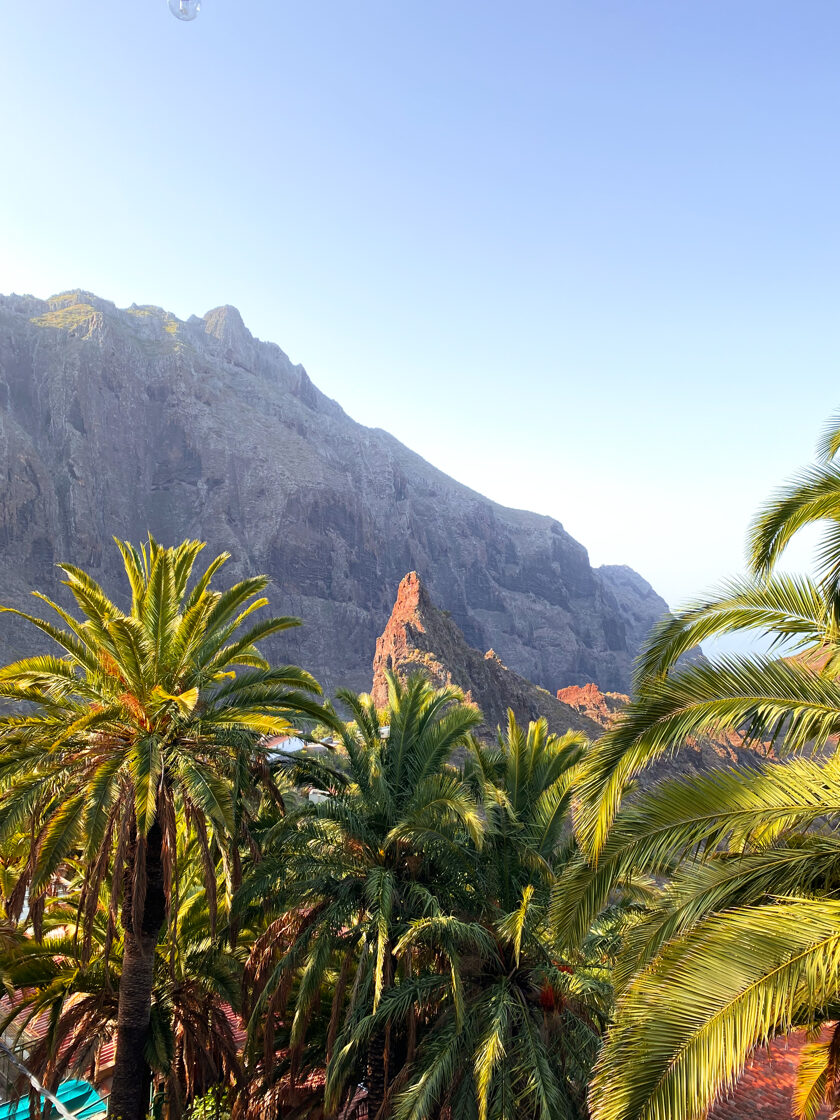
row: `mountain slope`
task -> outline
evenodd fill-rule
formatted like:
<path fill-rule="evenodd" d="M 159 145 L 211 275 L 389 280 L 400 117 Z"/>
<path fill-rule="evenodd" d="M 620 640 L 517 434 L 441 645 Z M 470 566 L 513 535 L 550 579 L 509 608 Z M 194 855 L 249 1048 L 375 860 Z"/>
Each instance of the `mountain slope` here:
<path fill-rule="evenodd" d="M 643 579 L 626 568 L 591 569 L 585 549 L 550 518 L 499 506 L 449 478 L 386 433 L 357 424 L 274 345 L 253 339 L 234 308 L 220 308 L 185 323 L 155 307 L 121 309 L 88 293 L 71 292 L 44 302 L 30 297 L 0 297 L 0 468 L 6 481 L 0 501 L 0 600 L 19 605 L 30 588 L 56 589 L 53 562 L 62 558 L 88 567 L 116 591 L 119 571 L 111 535 L 139 540 L 150 530 L 166 543 L 192 535 L 233 553 L 232 575 L 266 570 L 277 583 L 272 597 L 282 610 L 302 616 L 306 625 L 281 643 L 282 656 L 310 668 L 330 690 L 339 684 L 366 688 L 372 651 L 390 613 L 392 591 L 406 571 L 418 570 L 434 597 L 452 614 L 471 646 L 495 649 L 506 665 L 548 689 L 595 680 L 605 689 L 627 690 L 631 663 L 645 630 L 667 607 Z M 8 619 L 0 630 L 0 655 L 17 653 L 29 639 Z"/>
<path fill-rule="evenodd" d="M 590 739 L 604 733 L 601 724 L 576 708 L 562 702 L 546 690 L 537 687 L 505 666 L 492 649 L 484 655 L 469 646 L 454 621 L 435 605 L 416 572 L 411 572 L 400 582 L 394 607 L 385 629 L 377 641 L 373 667 L 372 697 L 379 708 L 387 703 L 387 671 L 403 677 L 413 672 L 422 672 L 437 688 L 455 684 L 480 708 L 485 718 L 484 735 L 507 723 L 507 711 L 510 707 L 521 725 L 540 718 L 546 719 L 552 732 L 562 734 L 569 730 L 583 731 Z"/>
<path fill-rule="evenodd" d="M 493 738 L 497 727 L 506 725 L 508 708 L 512 709 L 520 725 L 545 717 L 552 732 L 562 734 L 569 730 L 581 731 L 590 739 L 598 739 L 617 719 L 630 698 L 617 692 L 604 692 L 595 684 L 573 685 L 557 690 L 556 696 L 536 686 L 502 664 L 492 649 L 485 654 L 470 648 L 453 619 L 435 605 L 416 572 L 411 572 L 401 581 L 390 619 L 377 643 L 373 666 L 372 695 L 378 707 L 384 707 L 387 699 L 386 671 L 404 678 L 414 672 L 423 672 L 435 686 L 456 685 L 480 708 L 486 720 L 480 734 Z M 768 756 L 769 748 L 765 743 L 747 747 L 737 732 L 688 740 L 676 755 L 667 755 L 641 775 L 640 784 L 645 789 L 659 779 L 703 772 L 720 766 L 748 766 Z"/>

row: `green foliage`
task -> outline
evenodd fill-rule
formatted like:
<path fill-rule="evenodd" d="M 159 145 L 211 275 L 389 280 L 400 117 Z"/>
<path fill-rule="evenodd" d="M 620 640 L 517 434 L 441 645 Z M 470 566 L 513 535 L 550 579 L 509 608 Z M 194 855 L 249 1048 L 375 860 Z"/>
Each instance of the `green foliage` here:
<path fill-rule="evenodd" d="M 85 947 L 75 932 L 81 895 L 82 874 L 68 869 L 73 876 L 62 896 L 48 900 L 42 923 L 44 940 L 33 938 L 31 925 L 8 938 L 0 950 L 0 969 L 9 1000 L 1 1025 L 6 1040 L 21 1043 L 35 1023 L 48 1024 L 42 1039 L 26 1047 L 26 1066 L 53 1090 L 67 1077 L 93 1078 L 95 1056 L 102 1043 L 114 1040 L 123 952 L 122 937 L 109 935 L 107 891 L 101 891 Z M 210 917 L 198 861 L 187 861 L 187 874 L 181 885 L 181 904 L 171 923 L 170 936 L 159 944 L 156 955 L 150 1029 L 146 1052 L 156 1088 L 156 1114 L 166 1120 L 175 1120 L 211 1090 L 231 1092 L 241 1076 L 237 1043 L 228 1011 L 238 1004 L 242 953 L 231 947 L 227 936 L 212 938 Z M 230 932 L 221 921 L 223 935 Z"/>
<path fill-rule="evenodd" d="M 814 1029 L 840 1011 L 840 910 L 836 901 L 840 872 L 838 760 L 834 753 L 840 726 L 840 470 L 827 461 L 798 476 L 771 499 L 750 530 L 752 576 L 726 585 L 717 597 L 692 603 L 657 626 L 640 661 L 634 699 L 623 717 L 584 761 L 576 826 L 585 850 L 571 863 L 566 897 L 555 900 L 554 917 L 571 931 L 583 930 L 627 874 L 640 871 L 671 878 L 660 898 L 628 934 L 616 976 L 620 992 L 615 1018 L 599 1060 L 591 1094 L 592 1120 L 700 1120 L 717 1097 L 736 1081 L 753 1046 L 798 1025 Z M 773 744 L 776 757 L 799 756 L 754 767 L 663 783 L 645 794 L 622 800 L 636 774 L 665 752 L 678 751 L 688 739 L 711 731 Z M 836 1041 L 807 1049 L 796 1098 L 800 1116 L 814 1117 L 823 1101 L 840 1103 Z M 775 566 L 791 536 L 815 520 L 829 521 L 818 556 L 818 579 L 776 574 Z M 771 653 L 687 664 L 680 659 L 709 637 L 750 632 L 764 636 Z M 820 448 L 828 461 L 837 454 L 840 435 L 835 422 Z"/>
<path fill-rule="evenodd" d="M 587 1080 L 611 1003 L 610 969 L 626 922 L 626 909 L 605 910 L 577 946 L 562 945 L 549 916 L 552 891 L 559 891 L 574 844 L 568 827 L 572 787 L 587 746 L 579 735 L 551 736 L 544 721 L 520 729 L 513 718 L 496 746 L 485 747 L 468 736 L 481 717 L 450 689 L 435 691 L 420 675 L 403 684 L 391 678 L 387 711 L 378 714 L 368 698 L 342 695 L 352 717 L 334 757 L 286 758 L 278 765 L 327 795 L 325 800 L 286 816 L 264 840 L 265 859 L 248 874 L 238 905 L 251 918 L 268 904 L 270 924 L 249 961 L 252 1048 L 265 1055 L 267 1024 L 288 1023 L 288 1045 L 305 1047 L 309 1059 L 321 1044 L 327 1067 L 326 1107 L 334 1115 L 360 1078 L 368 1084 L 370 1109 L 404 1120 L 428 1120 L 443 1113 L 459 1120 L 475 1118 L 584 1116 Z M 449 759 L 458 747 L 467 760 L 457 770 Z"/>
<path fill-rule="evenodd" d="M 96 312 L 92 305 L 79 302 L 67 306 L 53 309 L 30 320 L 34 325 L 64 329 L 75 327 L 88 320 Z"/>
<path fill-rule="evenodd" d="M 630 1117 L 646 1120 L 668 1120 L 677 1115 L 688 1120 L 701 1120 L 718 1091 L 732 1084 L 754 1045 L 797 1023 L 812 1023 L 837 996 L 840 955 L 840 903 L 826 900 L 790 901 L 728 910 L 710 917 L 663 947 L 652 966 L 639 973 L 621 998 L 613 1030 L 593 1086 L 594 1116 L 606 1120 Z"/>
<path fill-rule="evenodd" d="M 263 1045 L 276 1017 L 285 1009 L 295 981 L 298 985 L 289 1034 L 290 1045 L 300 1047 L 311 1032 L 316 1008 L 333 977 L 345 977 L 333 994 L 324 1055 L 327 1065 L 327 1105 L 334 1107 L 352 1075 L 375 1060 L 361 1024 L 381 1010 L 391 990 L 413 977 L 414 958 L 396 949 L 411 920 L 433 911 L 452 910 L 468 891 L 469 843 L 480 844 L 483 827 L 479 805 L 448 759 L 482 718 L 453 688 L 436 691 L 418 676 L 404 685 L 392 678 L 389 683 L 389 701 L 383 724 L 370 698 L 340 693 L 353 721 L 341 727 L 337 758 L 287 756 L 277 761 L 277 768 L 327 795 L 324 799 L 282 819 L 264 838 L 264 859 L 252 870 L 239 899 L 244 914 L 268 906 L 272 921 L 254 948 L 249 974 L 254 978 L 251 1030 L 254 1046 Z"/>
<path fill-rule="evenodd" d="M 167 549 L 151 538 L 140 548 L 118 541 L 131 594 L 131 608 L 122 610 L 84 570 L 59 564 L 79 612 L 78 618 L 39 594 L 58 621 L 0 607 L 25 619 L 60 646 L 61 655 L 28 657 L 0 669 L 0 695 L 9 714 L 0 715 L 0 848 L 19 847 L 21 834 L 28 838 L 26 857 L 13 863 L 15 882 L 6 882 L 5 913 L 17 921 L 27 901 L 35 939 L 41 938 L 43 913 L 52 894 L 65 890 L 69 867 L 80 869 L 76 940 L 79 961 L 85 966 L 95 949 L 94 927 L 103 891 L 107 897 L 107 947 L 124 937 L 126 974 L 130 959 L 151 953 L 162 930 L 174 960 L 176 928 L 188 870 L 198 868 L 203 880 L 211 936 L 216 936 L 219 892 L 229 899 L 241 879 L 241 850 L 250 847 L 248 824 L 265 797 L 278 793 L 267 778 L 268 737 L 291 730 L 291 719 L 330 719 L 317 697 L 321 689 L 307 673 L 293 666 L 272 667 L 257 648 L 264 639 L 298 624 L 294 618 L 255 616 L 265 605 L 266 576 L 251 577 L 219 591 L 211 581 L 228 557 L 219 555 L 202 574 L 194 571 L 203 543 L 189 540 Z M 144 1056 L 151 1069 L 177 1066 L 177 1035 L 173 1033 L 174 1008 L 126 983 L 120 989 L 121 1023 L 131 1014 L 145 1040 Z M 120 1086 L 141 1101 L 145 1089 L 119 1046 L 112 1102 Z M 202 1022 L 201 997 L 196 996 L 195 1024 Z"/>
<path fill-rule="evenodd" d="M 371 1113 L 403 1120 L 584 1119 L 588 1079 L 612 1005 L 611 967 L 628 930 L 634 935 L 645 887 L 634 881 L 635 856 L 613 876 L 581 924 L 569 899 L 586 867 L 569 826 L 573 793 L 588 763 L 588 744 L 578 735 L 550 736 L 544 720 L 519 728 L 513 716 L 493 747 L 473 739 L 483 716 L 453 688 L 435 690 L 424 677 L 390 681 L 387 708 L 378 712 L 370 697 L 340 692 L 349 723 L 319 699 L 319 687 L 302 668 L 270 665 L 259 647 L 297 621 L 265 613 L 265 577 L 252 577 L 220 591 L 212 586 L 226 555 L 197 572 L 198 541 L 167 550 L 151 539 L 143 548 L 119 541 L 132 604 L 123 610 L 80 568 L 62 565 L 76 614 L 39 595 L 51 617 L 16 612 L 59 646 L 58 654 L 26 658 L 0 669 L 0 695 L 11 707 L 0 719 L 0 894 L 10 923 L 0 930 L 0 968 L 12 1004 L 3 1029 L 16 1033 L 35 1017 L 51 1026 L 29 1060 L 51 1085 L 72 1073 L 88 1073 L 100 1043 L 112 1039 L 136 930 L 145 929 L 148 853 L 160 852 L 166 913 L 151 934 L 155 960 L 144 1054 L 154 1081 L 154 1115 L 166 1120 L 306 1115 L 322 1105 L 334 1116 L 364 1079 Z M 271 739 L 296 727 L 311 745 L 293 756 L 271 751 Z M 239 1015 L 248 1026 L 247 1044 L 239 1049 L 232 1024 Z"/>
<path fill-rule="evenodd" d="M 564 870 L 571 853 L 568 818 L 574 780 L 587 745 L 580 735 L 550 736 L 544 719 L 521 729 L 510 712 L 508 727 L 494 749 L 474 742 L 465 777 L 478 792 L 486 820 L 482 847 L 474 852 L 470 906 L 460 918 L 442 914 L 413 920 L 397 951 L 422 948 L 446 962 L 442 987 L 430 991 L 425 1008 L 430 1025 L 421 1043 L 408 1087 L 399 1095 L 394 1112 L 396 1120 L 426 1120 L 443 1104 L 456 1118 L 584 1117 L 587 1082 L 611 1001 L 608 941 L 596 936 L 573 949 L 564 948 L 548 913 L 552 891 L 563 891 Z"/>
<path fill-rule="evenodd" d="M 295 667 L 272 668 L 258 652 L 257 643 L 298 623 L 280 616 L 251 622 L 249 616 L 268 602 L 260 595 L 267 581 L 263 576 L 243 581 L 224 591 L 213 591 L 209 582 L 227 557 L 219 556 L 189 589 L 194 564 L 203 546 L 195 540 L 167 550 L 152 539 L 140 549 L 119 541 L 132 596 L 130 611 L 120 610 L 85 572 L 70 565 L 60 565 L 83 617 L 78 620 L 39 594 L 58 617 L 58 624 L 15 610 L 61 646 L 64 657 L 35 656 L 0 669 L 0 696 L 25 709 L 0 718 L 0 841 L 27 827 L 33 836 L 31 856 L 20 878 L 34 899 L 44 892 L 74 851 L 90 861 L 89 890 L 96 892 L 136 836 L 141 845 L 156 822 L 164 832 L 164 848 L 174 859 L 176 821 L 182 818 L 193 831 L 209 825 L 211 841 L 220 848 L 231 843 L 236 830 L 237 807 L 248 795 L 247 772 L 265 764 L 264 736 L 289 731 L 291 717 L 322 718 L 324 710 L 311 697 L 320 690 L 311 677 Z M 119 901 L 122 877 L 114 872 L 113 913 Z M 168 883 L 176 870 L 168 866 Z"/>

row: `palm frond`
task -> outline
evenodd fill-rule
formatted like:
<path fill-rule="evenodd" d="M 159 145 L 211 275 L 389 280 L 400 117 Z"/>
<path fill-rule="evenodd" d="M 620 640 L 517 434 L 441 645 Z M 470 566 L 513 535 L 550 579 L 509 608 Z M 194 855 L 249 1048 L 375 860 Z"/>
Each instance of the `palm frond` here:
<path fill-rule="evenodd" d="M 593 1120 L 702 1120 L 716 1096 L 732 1086 L 754 1046 L 789 1028 L 797 1016 L 811 1014 L 837 995 L 840 960 L 840 903 L 808 900 L 738 909 L 714 916 L 665 947 L 653 965 L 636 977 L 619 1001 L 614 1024 L 599 1060 L 590 1098 Z"/>
<path fill-rule="evenodd" d="M 840 517 L 840 467 L 831 462 L 808 468 L 795 475 L 791 481 L 777 490 L 754 521 L 749 532 L 749 557 L 752 570 L 758 575 L 768 575 L 794 535 L 806 526 L 822 520 L 837 521 Z"/>
<path fill-rule="evenodd" d="M 578 857 L 567 871 L 562 891 L 556 891 L 554 919 L 575 941 L 603 906 L 618 882 L 635 870 L 659 875 L 690 856 L 712 852 L 734 835 L 747 837 L 777 823 L 801 829 L 822 818 L 831 819 L 840 809 L 840 756 L 823 761 L 801 758 L 750 769 L 725 770 L 664 782 L 621 808 L 598 852 L 597 862 Z"/>
<path fill-rule="evenodd" d="M 840 731 L 840 685 L 799 662 L 757 657 L 727 658 L 674 671 L 669 677 L 647 681 L 644 692 L 628 706 L 619 722 L 589 751 L 578 786 L 579 804 L 576 823 L 577 834 L 590 852 L 596 854 L 602 846 L 629 780 L 667 752 L 675 751 L 691 737 L 742 728 L 743 742 L 770 741 L 787 751 L 820 750 Z"/>
<path fill-rule="evenodd" d="M 775 636 L 776 640 L 794 641 L 798 645 L 818 645 L 829 637 L 836 637 L 836 621 L 827 606 L 822 588 L 807 576 L 775 573 L 764 579 L 738 578 L 725 584 L 712 596 L 690 602 L 674 615 L 666 615 L 652 630 L 637 664 L 636 681 L 642 689 L 648 678 L 661 676 L 669 672 L 683 655 L 699 648 L 704 641 L 725 634 L 755 632 Z"/>

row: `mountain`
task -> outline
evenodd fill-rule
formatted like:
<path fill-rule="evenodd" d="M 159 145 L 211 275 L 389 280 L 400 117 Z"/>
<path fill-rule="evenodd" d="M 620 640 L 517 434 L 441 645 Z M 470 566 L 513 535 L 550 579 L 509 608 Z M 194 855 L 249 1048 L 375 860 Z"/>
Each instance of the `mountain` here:
<path fill-rule="evenodd" d="M 184 322 L 153 306 L 117 307 L 78 290 L 44 301 L 26 296 L 0 297 L 0 469 L 6 482 L 0 500 L 0 601 L 20 606 L 32 587 L 55 593 L 57 559 L 86 566 L 116 594 L 122 586 L 113 535 L 138 541 L 150 531 L 167 544 L 193 535 L 233 554 L 228 577 L 265 570 L 274 579 L 274 606 L 303 618 L 306 624 L 284 640 L 278 653 L 311 669 L 330 692 L 337 685 L 366 688 L 373 645 L 389 617 L 392 592 L 406 571 L 418 570 L 436 601 L 449 611 L 472 647 L 495 649 L 505 665 L 548 689 L 594 681 L 607 690 L 627 690 L 632 660 L 646 631 L 667 607 L 644 580 L 626 567 L 592 569 L 585 549 L 552 518 L 499 506 L 443 474 L 385 432 L 357 424 L 275 345 L 255 340 L 234 308 L 222 307 Z M 32 637 L 7 617 L 0 632 L 0 657 L 29 648 Z"/>
<path fill-rule="evenodd" d="M 411 572 L 400 582 L 393 610 L 383 633 L 377 641 L 373 667 L 372 696 L 378 707 L 384 707 L 387 700 L 387 671 L 404 677 L 414 671 L 422 671 L 436 687 L 454 685 L 466 693 L 466 698 L 480 708 L 485 718 L 484 733 L 495 734 L 495 727 L 506 724 L 508 708 L 512 708 L 520 724 L 545 717 L 551 731 L 561 735 L 569 729 L 583 731 L 590 739 L 603 733 L 602 725 L 583 712 L 562 702 L 546 690 L 537 687 L 505 666 L 493 650 L 483 654 L 469 646 L 459 628 L 446 612 L 436 607 L 416 572 Z"/>
<path fill-rule="evenodd" d="M 378 707 L 384 707 L 387 699 L 387 671 L 403 678 L 414 672 L 422 672 L 437 687 L 456 685 L 482 712 L 486 720 L 478 734 L 494 738 L 497 727 L 505 725 L 509 707 L 521 725 L 545 717 L 552 732 L 562 734 L 569 730 L 583 731 L 589 739 L 597 739 L 615 722 L 630 696 L 601 690 L 596 684 L 574 685 L 557 690 L 556 695 L 536 686 L 505 666 L 492 649 L 484 654 L 470 647 L 449 613 L 437 607 L 416 572 L 410 572 L 400 583 L 391 616 L 377 643 L 373 666 L 372 696 Z M 688 741 L 675 756 L 662 757 L 639 780 L 644 789 L 659 779 L 703 772 L 716 767 L 754 764 L 771 754 L 768 744 L 745 746 L 741 735 L 732 732 Z"/>

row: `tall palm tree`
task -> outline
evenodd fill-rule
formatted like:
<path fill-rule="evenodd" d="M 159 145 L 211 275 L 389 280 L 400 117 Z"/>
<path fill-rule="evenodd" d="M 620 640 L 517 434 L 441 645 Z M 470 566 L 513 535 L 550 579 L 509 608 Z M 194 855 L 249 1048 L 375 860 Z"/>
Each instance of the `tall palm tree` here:
<path fill-rule="evenodd" d="M 54 1092 L 66 1077 L 101 1077 L 100 1057 L 116 1038 L 124 943 L 119 933 L 110 939 L 108 891 L 103 886 L 91 929 L 89 947 L 84 951 L 77 927 L 80 878 L 76 878 L 67 894 L 49 901 L 44 916 L 44 939 L 37 941 L 29 928 L 0 951 L 0 973 L 9 1000 L 0 1024 L 3 1037 L 26 1049 L 26 1066 Z M 199 868 L 193 863 L 182 882 L 178 912 L 172 914 L 168 939 L 159 941 L 155 954 L 151 1020 L 146 1052 L 152 1071 L 156 1102 L 155 1116 L 176 1120 L 211 1088 L 230 1092 L 240 1084 L 240 1036 L 236 1018 L 244 953 L 223 938 L 212 937 L 208 903 Z"/>
<path fill-rule="evenodd" d="M 167 549 L 152 539 L 140 549 L 118 541 L 131 593 L 131 606 L 123 611 L 84 570 L 71 565 L 60 565 L 81 614 L 79 619 L 42 595 L 36 594 L 57 616 L 56 623 L 14 610 L 60 646 L 63 656 L 38 655 L 0 669 L 0 698 L 17 703 L 20 710 L 0 717 L 0 838 L 24 830 L 30 838 L 28 859 L 9 904 L 18 914 L 26 897 L 36 924 L 52 882 L 70 856 L 80 859 L 87 872 L 80 906 L 82 922 L 90 927 L 103 883 L 109 885 L 111 938 L 121 918 L 123 945 L 117 1024 L 117 1058 L 109 1109 L 115 1120 L 141 1120 L 148 1110 L 150 1071 L 147 1055 L 156 945 L 179 891 L 178 823 L 195 839 L 206 868 L 211 924 L 215 913 L 215 857 L 224 855 L 231 887 L 239 875 L 238 844 L 245 828 L 249 792 L 265 769 L 264 737 L 286 731 L 293 717 L 323 718 L 316 681 L 297 667 L 272 667 L 258 651 L 259 642 L 298 623 L 295 619 L 273 616 L 252 621 L 253 613 L 266 605 L 266 576 L 249 577 L 220 592 L 210 583 L 228 557 L 220 554 L 192 581 L 193 568 L 203 545 L 195 540 Z"/>
<path fill-rule="evenodd" d="M 798 1024 L 812 1028 L 840 1015 L 840 839 L 840 762 L 833 752 L 840 729 L 840 596 L 840 470 L 826 461 L 781 490 L 758 516 L 751 533 L 751 573 L 715 597 L 694 603 L 657 627 L 640 662 L 635 695 L 623 720 L 593 751 L 580 790 L 579 831 L 591 859 L 573 869 L 564 917 L 581 928 L 631 866 L 673 876 L 660 903 L 632 934 L 617 978 L 621 989 L 615 1020 L 600 1059 L 591 1095 L 595 1120 L 698 1120 L 737 1077 L 753 1046 Z M 630 778 L 665 750 L 678 750 L 687 737 L 724 730 L 772 743 L 783 760 L 669 783 L 621 803 Z M 829 520 L 815 579 L 779 574 L 775 567 L 786 542 L 803 526 L 816 519 Z M 814 1116 L 822 1098 L 837 1096 L 837 1042 L 809 1050 L 799 1099 L 803 1116 Z M 678 659 L 708 637 L 751 630 L 766 637 L 769 653 L 686 665 Z M 836 426 L 823 444 L 831 458 L 840 444 Z"/>
<path fill-rule="evenodd" d="M 274 838 L 266 837 L 266 854 L 246 883 L 240 899 L 269 909 L 275 917 L 254 949 L 249 975 L 255 978 L 252 1029 L 263 1037 L 266 1056 L 275 1051 L 274 1028 L 296 983 L 294 1010 L 287 1038 L 293 1053 L 301 1048 L 328 977 L 334 985 L 326 1043 L 328 1113 L 336 1113 L 351 1075 L 365 1078 L 369 1117 L 382 1119 L 415 1049 L 416 1023 L 402 1032 L 386 1021 L 370 1032 L 363 1029 L 388 992 L 407 983 L 422 965 L 419 954 L 397 950 L 413 918 L 452 909 L 453 897 L 468 888 L 469 844 L 479 843 L 483 827 L 479 806 L 449 758 L 458 747 L 466 751 L 468 734 L 482 719 L 454 688 L 434 690 L 422 676 L 403 682 L 390 677 L 387 709 L 379 714 L 369 697 L 339 693 L 353 720 L 340 731 L 340 745 L 335 761 L 295 759 L 281 763 L 322 794 L 323 800 L 299 813 L 289 812 Z"/>

